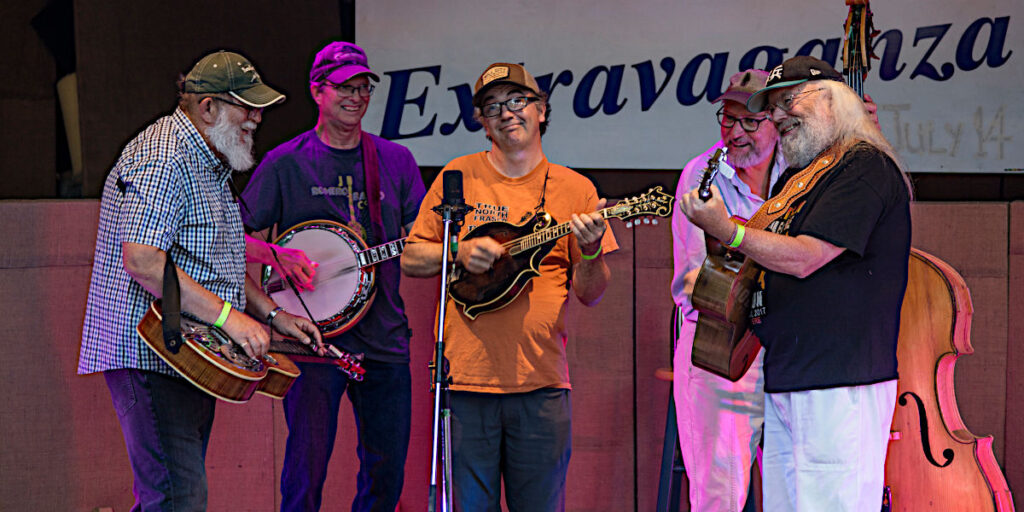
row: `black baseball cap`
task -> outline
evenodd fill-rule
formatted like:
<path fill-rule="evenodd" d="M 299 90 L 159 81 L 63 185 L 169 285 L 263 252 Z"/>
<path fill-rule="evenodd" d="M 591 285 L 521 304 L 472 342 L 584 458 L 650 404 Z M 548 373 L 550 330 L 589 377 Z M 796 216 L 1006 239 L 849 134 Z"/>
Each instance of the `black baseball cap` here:
<path fill-rule="evenodd" d="M 764 110 L 767 95 L 771 90 L 793 86 L 813 80 L 830 80 L 844 82 L 842 75 L 826 62 L 811 56 L 799 56 L 788 59 L 771 71 L 768 76 L 765 87 L 752 94 L 745 105 L 750 112 L 759 112 Z"/>

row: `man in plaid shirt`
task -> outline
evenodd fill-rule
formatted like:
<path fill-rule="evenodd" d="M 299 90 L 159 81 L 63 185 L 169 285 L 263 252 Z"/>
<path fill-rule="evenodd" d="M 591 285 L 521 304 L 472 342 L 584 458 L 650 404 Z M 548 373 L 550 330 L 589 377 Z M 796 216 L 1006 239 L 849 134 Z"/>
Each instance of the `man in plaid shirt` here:
<path fill-rule="evenodd" d="M 181 310 L 209 324 L 218 325 L 252 357 L 262 356 L 269 348 L 269 334 L 258 319 L 273 318 L 273 328 L 306 342 L 320 344 L 319 332 L 310 321 L 283 312 L 245 274 L 245 246 L 239 210 L 227 186 L 232 172 L 250 169 L 254 163 L 252 135 L 261 120 L 263 108 L 282 101 L 284 96 L 263 83 L 250 61 L 236 53 L 221 51 L 203 57 L 180 83 L 178 109 L 159 119 L 128 143 L 107 178 L 102 197 L 97 243 L 82 339 L 78 374 L 104 373 L 123 432 L 134 476 L 135 510 L 205 510 L 206 501 L 205 453 L 214 416 L 215 399 L 180 377 L 146 346 L 134 329 L 153 300 L 162 295 L 164 267 L 168 253 L 176 264 L 181 290 Z"/>

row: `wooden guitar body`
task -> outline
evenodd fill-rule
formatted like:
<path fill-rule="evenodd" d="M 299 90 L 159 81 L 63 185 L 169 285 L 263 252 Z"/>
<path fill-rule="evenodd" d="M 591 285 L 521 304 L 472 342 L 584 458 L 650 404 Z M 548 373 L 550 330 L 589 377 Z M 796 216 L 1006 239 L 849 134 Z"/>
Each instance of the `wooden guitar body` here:
<path fill-rule="evenodd" d="M 959 357 L 973 353 L 969 335 L 973 310 L 969 291 L 962 277 L 950 266 L 938 258 L 914 248 L 910 256 L 908 285 L 901 311 L 901 320 L 897 352 L 899 367 L 898 391 L 886 461 L 886 484 L 890 495 L 889 510 L 905 512 L 938 511 L 976 512 L 1005 512 L 1014 510 L 1013 500 L 1005 478 L 993 454 L 991 436 L 979 437 L 969 431 L 959 414 L 954 387 L 954 366 Z"/>
<path fill-rule="evenodd" d="M 258 360 L 251 358 L 220 329 L 203 325 L 187 320 L 182 321 L 182 344 L 177 354 L 168 350 L 163 340 L 161 300 L 155 300 L 137 327 L 137 331 L 148 346 L 173 369 L 200 389 L 216 398 L 233 403 L 245 403 L 257 392 L 276 399 L 282 399 L 300 374 L 299 370 L 291 360 L 283 354 L 271 353 Z"/>
<path fill-rule="evenodd" d="M 467 317 L 473 319 L 480 314 L 500 309 L 515 300 L 533 277 L 540 275 L 539 267 L 541 260 L 550 253 L 557 243 L 558 238 L 549 241 L 517 253 L 508 251 L 495 261 L 491 271 L 481 274 L 474 274 L 456 266 L 455 277 L 450 286 L 450 293 L 453 301 L 462 306 Z M 502 222 L 492 222 L 476 227 L 462 239 L 466 240 L 482 237 L 490 237 L 502 244 L 528 235 L 547 228 L 554 224 L 552 217 L 545 212 L 540 212 L 524 223 L 519 225 Z"/>
<path fill-rule="evenodd" d="M 709 252 L 697 277 L 691 299 L 694 308 L 700 312 L 695 332 L 691 360 L 694 365 L 732 381 L 737 381 L 746 373 L 761 348 L 760 342 L 749 328 L 749 314 L 751 294 L 758 270 L 751 260 L 744 261 L 743 256 L 737 253 L 714 254 Z"/>

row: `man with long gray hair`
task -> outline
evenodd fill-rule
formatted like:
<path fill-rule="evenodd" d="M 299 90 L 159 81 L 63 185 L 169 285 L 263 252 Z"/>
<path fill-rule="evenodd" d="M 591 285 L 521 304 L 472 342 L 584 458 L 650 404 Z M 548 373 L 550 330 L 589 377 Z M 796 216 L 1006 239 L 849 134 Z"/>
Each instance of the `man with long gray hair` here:
<path fill-rule="evenodd" d="M 765 87 L 748 98 L 747 107 L 750 112 L 767 112 L 779 132 L 781 149 L 789 168 L 780 176 L 771 197 L 751 220 L 758 229 L 732 223 L 717 193 L 706 203 L 692 190 L 679 201 L 687 217 L 706 232 L 754 260 L 760 268 L 751 299 L 750 320 L 765 349 L 764 510 L 851 511 L 878 509 L 881 500 L 886 449 L 895 400 L 897 371 L 896 347 L 910 245 L 909 183 L 896 156 L 859 97 L 842 82 L 841 75 L 824 61 L 803 56 L 791 58 L 770 72 Z"/>

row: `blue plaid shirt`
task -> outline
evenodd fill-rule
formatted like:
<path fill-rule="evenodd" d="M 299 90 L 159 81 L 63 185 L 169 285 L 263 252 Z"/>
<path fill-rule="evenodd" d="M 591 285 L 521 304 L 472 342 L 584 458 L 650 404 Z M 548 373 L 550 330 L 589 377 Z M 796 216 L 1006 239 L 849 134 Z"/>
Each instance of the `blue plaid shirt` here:
<path fill-rule="evenodd" d="M 245 308 L 245 248 L 239 210 L 226 184 L 232 172 L 215 156 L 182 110 L 178 109 L 173 114 L 159 119 L 127 144 L 105 183 L 101 204 L 98 235 L 81 345 L 78 373 L 83 374 L 113 369 L 134 368 L 176 375 L 141 339 L 135 329 L 154 297 L 127 273 L 122 264 L 122 243 L 127 242 L 152 246 L 170 253 L 176 265 L 202 286 L 241 310 Z"/>

